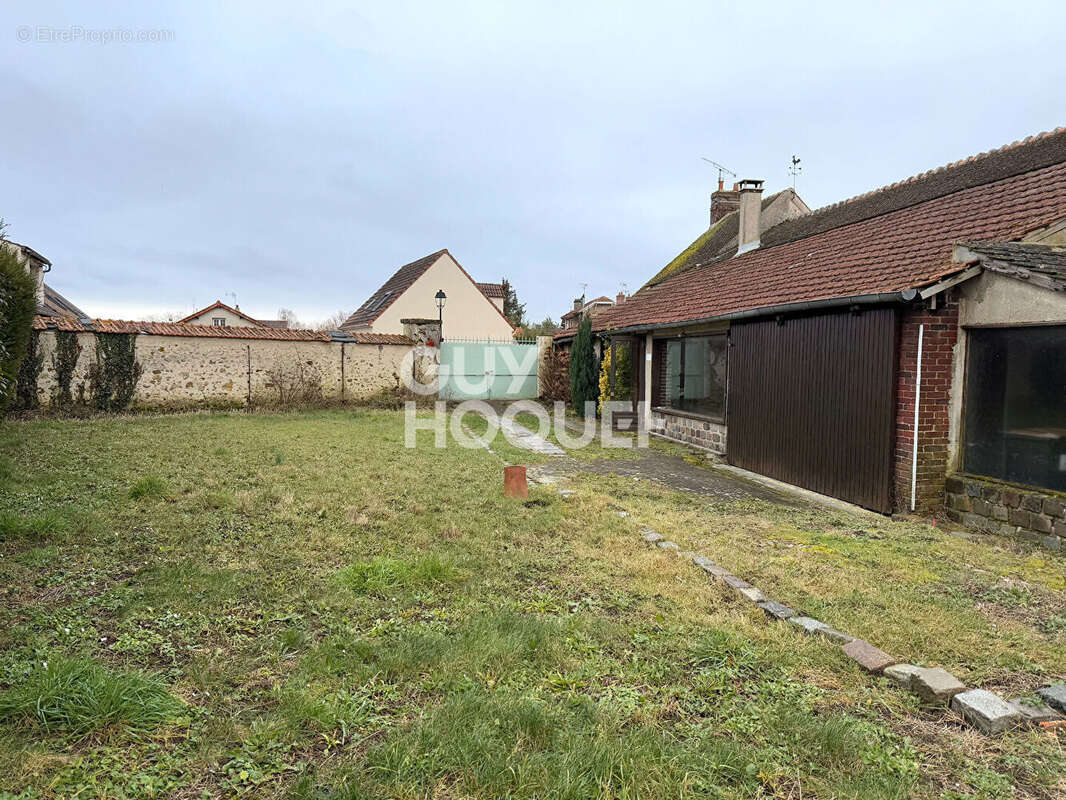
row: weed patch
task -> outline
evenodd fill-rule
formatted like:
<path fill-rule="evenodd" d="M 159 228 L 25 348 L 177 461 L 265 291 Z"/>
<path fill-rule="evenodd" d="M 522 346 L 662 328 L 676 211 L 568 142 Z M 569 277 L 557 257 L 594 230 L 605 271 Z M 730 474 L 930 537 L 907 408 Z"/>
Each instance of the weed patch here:
<path fill-rule="evenodd" d="M 182 706 L 157 680 L 142 675 L 114 673 L 91 661 L 61 658 L 30 674 L 24 682 L 0 693 L 0 719 L 38 725 L 48 731 L 62 731 L 77 734 L 86 734 L 115 726 L 123 726 L 135 730 L 149 730 L 175 718 L 181 711 Z"/>

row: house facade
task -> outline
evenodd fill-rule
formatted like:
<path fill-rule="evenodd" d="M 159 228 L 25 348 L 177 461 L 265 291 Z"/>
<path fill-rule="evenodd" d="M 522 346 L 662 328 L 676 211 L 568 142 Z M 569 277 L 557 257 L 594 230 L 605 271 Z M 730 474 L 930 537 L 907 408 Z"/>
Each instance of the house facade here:
<path fill-rule="evenodd" d="M 287 329 L 289 325 L 287 320 L 258 320 L 240 311 L 239 306 L 230 307 L 220 301 L 216 302 L 187 316 L 179 321 L 180 324 L 198 325 L 220 327 L 264 327 L 276 329 Z"/>
<path fill-rule="evenodd" d="M 403 320 L 435 320 L 440 316 L 443 321 L 443 338 L 466 338 L 511 341 L 514 329 L 503 313 L 503 297 L 490 298 L 450 253 L 444 249 L 402 266 L 343 324 L 344 331 L 366 331 L 403 335 L 410 327 Z M 436 298 L 437 292 L 445 292 L 444 308 L 439 312 Z"/>
<path fill-rule="evenodd" d="M 1045 537 L 1052 548 L 1066 535 L 1066 517 L 1057 515 L 1066 486 L 1066 255 L 1066 130 L 1061 129 L 908 179 L 889 187 L 816 211 L 763 225 L 761 181 L 739 183 L 736 246 L 710 256 L 698 241 L 626 303 L 594 317 L 593 328 L 614 347 L 630 347 L 635 369 L 632 389 L 645 425 L 661 435 L 705 447 L 738 466 L 885 513 L 894 511 L 941 512 L 950 487 L 948 517 L 980 527 L 984 518 L 1000 532 Z M 1008 502 L 1029 495 L 1027 515 Z"/>

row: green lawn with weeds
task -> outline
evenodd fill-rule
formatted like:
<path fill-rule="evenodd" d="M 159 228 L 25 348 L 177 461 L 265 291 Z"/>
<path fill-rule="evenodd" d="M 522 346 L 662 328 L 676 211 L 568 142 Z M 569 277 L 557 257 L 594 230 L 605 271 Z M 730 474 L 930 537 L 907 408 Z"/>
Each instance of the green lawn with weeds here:
<path fill-rule="evenodd" d="M 403 413 L 365 410 L 271 414 L 226 413 L 17 423 L 0 430 L 0 797 L 552 798 L 819 797 L 1057 797 L 1066 792 L 1063 738 L 1033 730 L 985 739 L 949 714 L 860 671 L 825 641 L 764 620 L 761 613 L 677 558 L 644 548 L 635 532 L 644 523 L 733 569 L 781 600 L 914 661 L 944 665 L 974 685 L 1025 691 L 1066 672 L 1062 559 L 954 539 L 933 528 L 749 501 L 721 505 L 628 479 L 576 475 L 571 499 L 535 487 L 528 502 L 503 499 L 501 457 L 533 464 L 543 457 L 432 445 L 432 432 L 419 433 L 419 449 L 404 449 Z"/>

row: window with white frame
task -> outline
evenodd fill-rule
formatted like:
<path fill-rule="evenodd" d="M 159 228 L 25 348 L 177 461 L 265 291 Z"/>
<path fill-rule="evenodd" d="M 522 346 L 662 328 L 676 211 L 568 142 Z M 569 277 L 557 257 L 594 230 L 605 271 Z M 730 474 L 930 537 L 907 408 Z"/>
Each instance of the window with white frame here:
<path fill-rule="evenodd" d="M 222 317 L 216 317 L 212 319 L 213 326 L 218 327 L 226 327 L 226 318 Z"/>

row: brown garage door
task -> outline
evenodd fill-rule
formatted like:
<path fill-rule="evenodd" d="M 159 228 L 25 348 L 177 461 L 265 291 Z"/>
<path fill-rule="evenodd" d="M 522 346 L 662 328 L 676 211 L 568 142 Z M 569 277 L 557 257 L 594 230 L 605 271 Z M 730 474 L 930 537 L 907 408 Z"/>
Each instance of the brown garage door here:
<path fill-rule="evenodd" d="M 737 323 L 730 330 L 728 417 L 728 461 L 737 466 L 884 513 L 891 511 L 894 412 L 895 310 L 870 308 L 859 313 L 843 312 L 790 319 Z"/>

